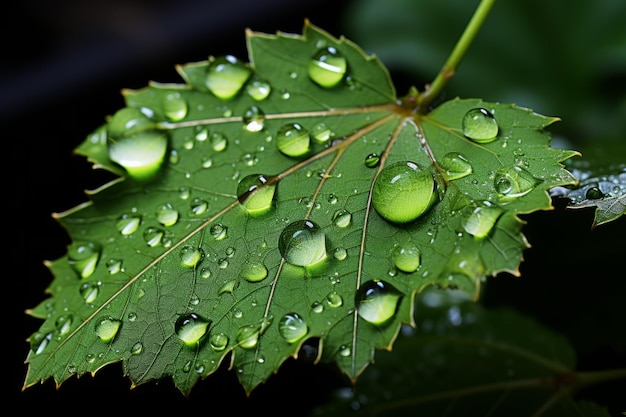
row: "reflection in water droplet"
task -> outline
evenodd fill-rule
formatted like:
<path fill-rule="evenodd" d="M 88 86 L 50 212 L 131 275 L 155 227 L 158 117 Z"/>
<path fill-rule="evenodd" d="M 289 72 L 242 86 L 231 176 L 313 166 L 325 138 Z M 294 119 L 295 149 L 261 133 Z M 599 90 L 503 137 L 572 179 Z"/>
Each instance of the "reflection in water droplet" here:
<path fill-rule="evenodd" d="M 202 261 L 204 257 L 204 253 L 202 249 L 191 245 L 186 245 L 182 247 L 180 253 L 180 257 L 181 265 L 188 268 L 194 268 Z"/>
<path fill-rule="evenodd" d="M 246 87 L 246 91 L 250 97 L 257 101 L 261 101 L 268 97 L 271 91 L 271 87 L 269 83 L 263 80 L 259 79 L 254 79 L 249 82 Z"/>
<path fill-rule="evenodd" d="M 183 97 L 181 97 L 180 93 L 173 93 L 167 95 L 163 103 L 163 108 L 165 116 L 171 121 L 179 121 L 185 118 L 187 114 L 188 110 L 187 103 Z"/>
<path fill-rule="evenodd" d="M 136 215 L 126 213 L 119 217 L 116 226 L 117 230 L 123 235 L 126 236 L 130 235 L 135 232 L 138 228 L 141 222 L 141 217 Z"/>
<path fill-rule="evenodd" d="M 257 132 L 262 130 L 264 126 L 265 116 L 263 111 L 259 107 L 255 106 L 252 106 L 244 112 L 243 119 L 245 129 L 250 132 Z"/>
<path fill-rule="evenodd" d="M 467 112 L 462 121 L 462 129 L 465 136 L 477 143 L 488 143 L 492 142 L 496 139 L 499 129 L 498 124 L 492 113 L 483 108 L 474 108 Z"/>
<path fill-rule="evenodd" d="M 157 208 L 156 217 L 159 222 L 165 226 L 171 226 L 175 224 L 178 220 L 179 214 L 177 210 L 169 203 L 166 203 L 161 205 Z"/>
<path fill-rule="evenodd" d="M 283 316 L 279 322 L 278 327 L 279 332 L 284 339 L 289 343 L 294 343 L 303 338 L 308 332 L 308 327 L 305 322 L 303 318 L 297 313 L 288 313 Z"/>
<path fill-rule="evenodd" d="M 308 66 L 308 74 L 312 81 L 323 87 L 328 88 L 335 86 L 343 79 L 347 69 L 347 61 L 339 52 L 335 47 L 327 47 L 318 51 L 312 58 Z"/>
<path fill-rule="evenodd" d="M 94 242 L 81 242 L 75 241 L 69 247 L 67 255 L 68 262 L 73 269 L 79 274 L 81 278 L 87 278 L 93 274 L 100 256 L 101 249 L 100 245 Z"/>
<path fill-rule="evenodd" d="M 126 137 L 115 140 L 109 140 L 108 145 L 108 154 L 110 159 L 123 167 L 130 177 L 139 180 L 145 180 L 151 178 L 159 169 L 163 164 L 167 148 L 168 139 L 162 132 L 154 131 L 142 131 L 142 132 Z"/>
<path fill-rule="evenodd" d="M 391 164 L 382 169 L 375 181 L 372 193 L 372 204 L 381 217 L 393 223 L 405 223 L 413 221 L 425 213 L 438 199 L 436 183 L 432 175 L 427 171 L 421 169 L 416 163 L 408 161 L 400 161 Z"/>
<path fill-rule="evenodd" d="M 310 151 L 310 136 L 308 131 L 299 124 L 295 123 L 291 123 L 283 126 L 278 131 L 276 137 L 276 144 L 280 152 L 289 157 L 299 157 L 304 155 Z"/>
<path fill-rule="evenodd" d="M 443 171 L 444 177 L 448 180 L 453 180 L 462 178 L 472 173 L 473 169 L 471 165 L 464 155 L 457 152 L 449 152 L 443 156 L 439 164 Z"/>
<path fill-rule="evenodd" d="M 529 171 L 519 166 L 515 165 L 499 171 L 495 174 L 494 181 L 494 187 L 500 199 L 505 201 L 517 198 L 525 195 L 532 191 L 541 181 L 533 176 Z"/>
<path fill-rule="evenodd" d="M 206 85 L 213 94 L 219 98 L 225 100 L 233 98 L 241 89 L 252 73 L 251 69 L 244 64 L 235 57 L 231 55 L 225 55 L 217 58 L 211 62 L 207 69 L 207 73 L 205 81 Z"/>
<path fill-rule="evenodd" d="M 483 238 L 487 236 L 492 229 L 499 217 L 503 214 L 504 210 L 501 208 L 488 201 L 483 201 L 480 205 L 472 209 L 463 220 L 462 224 L 465 231 L 477 238 Z"/>
<path fill-rule="evenodd" d="M 274 196 L 276 187 L 276 182 L 270 177 L 260 174 L 250 174 L 240 180 L 237 190 L 238 200 L 250 214 L 255 215 L 261 214 L 267 212 L 272 206 Z"/>
<path fill-rule="evenodd" d="M 356 291 L 356 302 L 357 312 L 360 317 L 369 322 L 376 325 L 382 325 L 394 315 L 402 295 L 399 291 L 390 284 L 379 281 L 368 281 Z"/>
<path fill-rule="evenodd" d="M 262 263 L 258 262 L 245 262 L 242 266 L 240 274 L 243 278 L 250 282 L 258 282 L 266 278 L 268 274 L 268 270 Z"/>
<path fill-rule="evenodd" d="M 408 242 L 403 242 L 395 245 L 391 253 L 392 262 L 398 270 L 408 273 L 411 273 L 416 271 L 420 265 L 421 260 L 420 257 L 420 252 L 415 244 Z"/>
<path fill-rule="evenodd" d="M 333 214 L 333 221 L 335 225 L 341 228 L 344 228 L 349 226 L 351 222 L 352 217 L 351 213 L 344 209 L 340 209 Z"/>
<path fill-rule="evenodd" d="M 282 232 L 279 238 L 278 248 L 284 259 L 291 264 L 301 266 L 312 266 L 326 259 L 326 241 L 325 234 L 317 224 L 309 220 L 297 220 L 287 226 Z"/>
<path fill-rule="evenodd" d="M 95 330 L 97 335 L 102 341 L 107 342 L 112 341 L 117 334 L 122 323 L 121 320 L 116 319 L 110 316 L 108 316 L 98 320 L 95 326 Z"/>
<path fill-rule="evenodd" d="M 222 351 L 227 347 L 229 340 L 228 336 L 223 333 L 217 333 L 211 335 L 209 342 L 212 349 L 217 352 Z"/>
<path fill-rule="evenodd" d="M 178 337 L 187 345 L 194 345 L 199 342 L 206 333 L 211 322 L 195 313 L 191 313 L 186 315 L 185 315 L 178 318 L 175 324 L 175 331 Z"/>

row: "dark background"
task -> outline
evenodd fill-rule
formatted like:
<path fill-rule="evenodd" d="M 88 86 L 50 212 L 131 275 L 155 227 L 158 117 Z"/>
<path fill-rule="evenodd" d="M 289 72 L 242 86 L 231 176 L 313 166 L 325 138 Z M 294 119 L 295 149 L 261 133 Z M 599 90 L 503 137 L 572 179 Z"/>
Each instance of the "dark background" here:
<path fill-rule="evenodd" d="M 95 411 L 112 412 L 169 409 L 184 411 L 287 412 L 303 415 L 326 400 L 332 388 L 347 382 L 333 367 L 313 366 L 305 356 L 297 361 L 289 359 L 276 375 L 246 398 L 233 373 L 224 368 L 196 386 L 187 400 L 166 380 L 130 389 L 130 383 L 122 374 L 121 364 L 102 368 L 95 377 L 70 378 L 57 391 L 52 380 L 21 392 L 26 369 L 24 363 L 29 347 L 25 339 L 38 329 L 40 322 L 23 313 L 48 297 L 44 291 L 53 278 L 42 262 L 63 256 L 70 239 L 50 214 L 66 210 L 87 200 L 84 191 L 101 185 L 110 177 L 71 152 L 109 115 L 124 106 L 120 89 L 144 87 L 148 81 L 181 82 L 173 66 L 228 53 L 247 60 L 244 31 L 301 33 L 305 17 L 335 36 L 344 35 L 358 43 L 346 30 L 350 2 L 321 0 L 239 0 L 217 1 L 182 0 L 46 1 L 26 0 L 10 6 L 4 16 L 2 63 L 0 69 L 0 119 L 4 134 L 7 193 L 4 202 L 10 249 L 6 263 L 12 266 L 4 281 L 10 285 L 3 295 L 9 308 L 7 319 L 18 326 L 4 337 L 10 351 L 7 362 L 9 387 L 2 395 L 28 413 L 53 412 L 90 414 Z M 624 332 L 626 282 L 625 219 L 591 230 L 593 210 L 566 210 L 562 202 L 557 202 L 555 210 L 523 216 L 528 223 L 523 230 L 532 246 L 526 253 L 519 278 L 502 275 L 490 281 L 484 301 L 487 306 L 512 305 L 565 335 L 578 347 L 580 369 L 594 370 L 626 367 L 626 344 Z M 626 387 L 600 386 L 581 393 L 616 412 L 626 410 Z M 421 87 L 427 80 L 390 68 L 400 95 L 411 84 Z M 18 246 L 14 246 L 12 236 L 17 236 Z"/>

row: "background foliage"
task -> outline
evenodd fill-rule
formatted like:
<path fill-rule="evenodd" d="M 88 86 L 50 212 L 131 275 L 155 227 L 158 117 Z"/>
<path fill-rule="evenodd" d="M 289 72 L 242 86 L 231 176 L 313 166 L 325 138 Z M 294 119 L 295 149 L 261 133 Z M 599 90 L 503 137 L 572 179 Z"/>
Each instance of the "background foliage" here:
<path fill-rule="evenodd" d="M 204 382 L 184 401 L 168 381 L 130 391 L 117 366 L 102 370 L 97 377 L 69 381 L 56 393 L 52 384 L 19 394 L 25 369 L 21 363 L 29 347 L 23 341 L 39 324 L 22 313 L 40 298 L 51 277 L 41 261 L 63 255 L 68 240 L 49 214 L 67 209 L 85 200 L 83 190 L 104 183 L 103 172 L 90 172 L 90 165 L 80 157 L 71 157 L 72 149 L 109 114 L 121 106 L 120 89 L 142 87 L 147 80 L 178 81 L 173 65 L 227 52 L 244 57 L 243 27 L 271 33 L 277 30 L 298 33 L 305 17 L 335 35 L 344 34 L 369 52 L 375 52 L 391 70 L 401 94 L 403 83 L 419 85 L 430 81 L 467 21 L 475 5 L 460 6 L 458 1 L 440 2 L 442 14 L 416 26 L 406 12 L 394 17 L 368 9 L 381 6 L 385 12 L 403 11 L 401 2 L 353 2 L 303 1 L 296 5 L 276 0 L 272 2 L 173 2 L 91 2 L 88 6 L 72 0 L 56 6 L 53 14 L 43 2 L 25 2 L 19 6 L 32 21 L 22 22 L 16 34 L 37 33 L 32 43 L 10 45 L 6 67 L 2 71 L 2 113 L 10 134 L 9 155 L 19 155 L 24 163 L 17 176 L 18 213 L 28 213 L 17 225 L 18 244 L 9 255 L 21 267 L 10 281 L 19 297 L 9 304 L 18 326 L 9 342 L 15 354 L 11 356 L 11 399 L 33 411 L 98 398 L 130 399 L 137 404 L 170 404 L 188 411 L 213 398 L 251 410 L 299 410 L 303 414 L 330 396 L 332 388 L 346 385 L 333 368 L 313 367 L 304 354 L 300 360 L 289 362 L 246 402 L 235 377 L 225 370 Z M 614 16 L 624 16 L 624 2 L 606 0 L 573 4 L 558 0 L 547 10 L 541 2 L 498 2 L 445 94 L 517 103 L 563 119 L 551 128 L 560 140 L 584 153 L 590 147 L 600 160 L 626 160 L 624 117 L 625 99 L 621 89 L 626 76 L 624 52 L 626 30 Z M 529 215 L 525 233 L 532 246 L 525 256 L 519 279 L 504 275 L 491 281 L 483 303 L 486 307 L 509 306 L 562 334 L 576 347 L 580 370 L 626 367 L 626 338 L 622 321 L 626 313 L 622 297 L 626 283 L 619 275 L 623 268 L 623 244 L 624 218 L 591 231 L 592 210 L 567 210 L 557 202 L 556 210 Z M 598 387 L 580 394 L 611 407 L 614 412 L 623 411 L 619 389 Z M 401 63 L 390 53 L 400 49 L 396 56 L 419 57 L 430 69 Z M 375 44 L 394 32 L 407 34 L 404 45 Z M 448 42 L 444 45 L 429 44 L 421 53 L 410 40 Z M 408 28 L 423 27 L 428 23 L 428 36 L 408 35 Z M 499 78 L 479 67 L 480 60 L 498 69 Z M 434 12 L 419 8 L 415 20 Z M 367 11 L 377 17 L 376 22 L 366 20 Z M 507 44 L 508 57 L 497 49 Z M 368 29 L 370 38 L 358 31 L 359 27 Z M 427 2 L 415 2 L 416 7 L 425 7 Z M 609 141 L 618 142 L 607 151 Z"/>

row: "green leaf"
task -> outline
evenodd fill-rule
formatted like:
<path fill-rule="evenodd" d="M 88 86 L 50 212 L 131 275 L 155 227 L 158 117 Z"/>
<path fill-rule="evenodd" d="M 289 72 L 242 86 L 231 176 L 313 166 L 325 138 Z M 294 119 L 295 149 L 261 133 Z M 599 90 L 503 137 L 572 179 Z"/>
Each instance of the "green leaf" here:
<path fill-rule="evenodd" d="M 306 21 L 302 35 L 247 33 L 249 63 L 230 57 L 215 57 L 177 67 L 185 84 L 151 83 L 143 89 L 122 91 L 127 105 L 114 114 L 75 150 L 97 166 L 120 176 L 89 194 L 89 201 L 55 216 L 73 240 L 65 256 L 47 263 L 55 278 L 47 290 L 51 297 L 27 312 L 45 321 L 31 337 L 25 388 L 52 377 L 58 385 L 73 375 L 93 374 L 104 366 L 119 361 L 134 386 L 169 376 L 186 396 L 198 380 L 215 372 L 223 361 L 228 359 L 247 393 L 271 376 L 307 340 L 319 340 L 322 360 L 334 362 L 354 381 L 373 360 L 375 349 L 390 349 L 402 325 L 412 323 L 413 297 L 429 286 L 460 289 L 478 299 L 483 280 L 504 271 L 518 275 L 523 250 L 528 247 L 519 215 L 552 208 L 548 190 L 577 182 L 561 163 L 578 152 L 552 149 L 546 127 L 558 120 L 515 105 L 485 102 L 478 99 L 453 99 L 427 113 L 415 107 L 416 89 L 399 100 L 384 65 L 348 40 L 335 38 Z"/>

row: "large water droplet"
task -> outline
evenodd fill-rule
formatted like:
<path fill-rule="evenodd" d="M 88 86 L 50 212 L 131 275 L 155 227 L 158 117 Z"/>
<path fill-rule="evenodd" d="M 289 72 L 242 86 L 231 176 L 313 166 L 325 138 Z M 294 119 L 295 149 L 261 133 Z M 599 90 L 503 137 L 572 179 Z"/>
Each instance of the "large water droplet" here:
<path fill-rule="evenodd" d="M 347 62 L 344 56 L 334 47 L 327 47 L 318 51 L 312 58 L 308 66 L 308 74 L 312 81 L 321 86 L 327 88 L 335 86 L 342 80 L 346 73 L 347 69 Z"/>
<path fill-rule="evenodd" d="M 393 263 L 398 270 L 408 273 L 411 273 L 416 271 L 420 265 L 421 259 L 420 252 L 415 244 L 408 242 L 404 242 L 394 246 L 391 253 L 391 258 Z"/>
<path fill-rule="evenodd" d="M 78 242 L 74 241 L 69 247 L 67 255 L 68 262 L 75 271 L 79 274 L 81 278 L 87 278 L 93 274 L 94 272 L 100 256 L 101 249 L 100 245 L 94 242 Z"/>
<path fill-rule="evenodd" d="M 295 123 L 291 123 L 283 126 L 278 131 L 276 137 L 276 144 L 280 152 L 290 157 L 299 157 L 304 155 L 310 151 L 310 133 L 299 124 Z"/>
<path fill-rule="evenodd" d="M 504 169 L 497 172 L 494 177 L 494 187 L 500 199 L 504 201 L 517 198 L 525 195 L 532 191 L 541 181 L 533 176 L 528 170 L 516 165 Z"/>
<path fill-rule="evenodd" d="M 326 241 L 325 234 L 317 224 L 309 220 L 297 220 L 285 227 L 280 236 L 278 246 L 280 252 L 284 259 L 291 264 L 301 266 L 311 266 L 320 262 L 326 258 Z"/>
<path fill-rule="evenodd" d="M 402 295 L 396 288 L 389 284 L 382 281 L 368 281 L 356 291 L 356 304 L 358 315 L 368 322 L 377 325 L 382 325 L 394 315 Z"/>
<path fill-rule="evenodd" d="M 157 124 L 139 109 L 127 107 L 119 110 L 107 120 L 107 134 L 110 139 L 118 139 L 129 136 L 144 131 L 154 129 Z"/>
<path fill-rule="evenodd" d="M 268 274 L 268 270 L 262 263 L 258 262 L 245 262 L 242 266 L 240 274 L 243 278 L 250 282 L 258 282 L 266 278 Z"/>
<path fill-rule="evenodd" d="M 180 258 L 181 264 L 185 267 L 189 268 L 193 268 L 197 266 L 204 258 L 204 253 L 202 249 L 191 245 L 186 245 L 182 247 L 180 254 Z"/>
<path fill-rule="evenodd" d="M 188 110 L 188 106 L 186 100 L 178 93 L 173 93 L 165 96 L 163 103 L 163 110 L 166 117 L 171 121 L 179 121 L 185 118 L 187 114 Z"/>
<path fill-rule="evenodd" d="M 116 319 L 110 316 L 99 319 L 96 323 L 95 330 L 97 335 L 102 341 L 107 342 L 112 341 L 117 334 L 122 323 L 121 320 Z"/>
<path fill-rule="evenodd" d="M 172 226 L 178 221 L 179 215 L 178 211 L 169 203 L 164 203 L 157 208 L 156 213 L 156 217 L 159 222 L 165 226 Z"/>
<path fill-rule="evenodd" d="M 294 343 L 303 338 L 308 332 L 308 328 L 303 318 L 297 313 L 288 313 L 283 316 L 280 320 L 278 324 L 278 328 L 279 332 L 284 339 L 289 343 Z"/>
<path fill-rule="evenodd" d="M 393 223 L 405 223 L 413 221 L 425 213 L 438 199 L 436 183 L 432 175 L 427 171 L 421 169 L 416 163 L 408 161 L 400 161 L 391 164 L 382 169 L 375 181 L 372 194 L 372 203 L 377 212 L 385 219 Z"/>
<path fill-rule="evenodd" d="M 276 183 L 271 177 L 260 174 L 252 174 L 246 176 L 240 180 L 237 190 L 238 200 L 249 213 L 253 215 L 257 215 L 267 212 L 272 206 L 274 196 L 276 187 Z"/>
<path fill-rule="evenodd" d="M 484 201 L 478 206 L 473 209 L 463 220 L 463 229 L 477 238 L 483 238 L 487 236 L 492 229 L 499 217 L 503 214 L 504 210 L 488 201 Z"/>
<path fill-rule="evenodd" d="M 178 318 L 175 324 L 175 331 L 178 337 L 187 345 L 193 345 L 199 342 L 207 332 L 211 321 L 204 318 L 195 313 L 191 313 L 186 315 L 185 315 Z"/>
<path fill-rule="evenodd" d="M 205 83 L 209 90 L 216 96 L 221 99 L 226 100 L 233 98 L 241 89 L 252 73 L 251 69 L 232 55 L 228 55 L 218 57 L 211 62 L 207 69 L 207 73 Z"/>
<path fill-rule="evenodd" d="M 465 156 L 457 152 L 449 152 L 443 156 L 439 164 L 443 171 L 444 177 L 448 180 L 453 180 L 462 178 L 472 173 L 473 169 L 469 161 L 465 157 Z"/>
<path fill-rule="evenodd" d="M 265 114 L 258 106 L 252 106 L 244 112 L 243 118 L 244 127 L 247 131 L 252 132 L 257 132 L 262 130 L 264 126 L 265 118 Z"/>
<path fill-rule="evenodd" d="M 462 121 L 462 129 L 465 136 L 477 143 L 488 143 L 493 141 L 496 139 L 499 129 L 498 124 L 492 113 L 486 109 L 482 108 L 475 108 L 468 111 L 465 115 Z"/>
<path fill-rule="evenodd" d="M 227 347 L 229 341 L 229 337 L 223 333 L 215 333 L 217 334 L 212 334 L 209 342 L 212 349 L 217 352 L 222 351 Z"/>
<path fill-rule="evenodd" d="M 109 158 L 123 167 L 127 172 L 130 177 L 139 180 L 144 180 L 150 178 L 157 172 L 163 163 L 167 148 L 168 141 L 166 136 L 162 133 L 157 131 L 144 131 L 137 134 L 116 140 L 109 140 L 108 149 Z"/>

